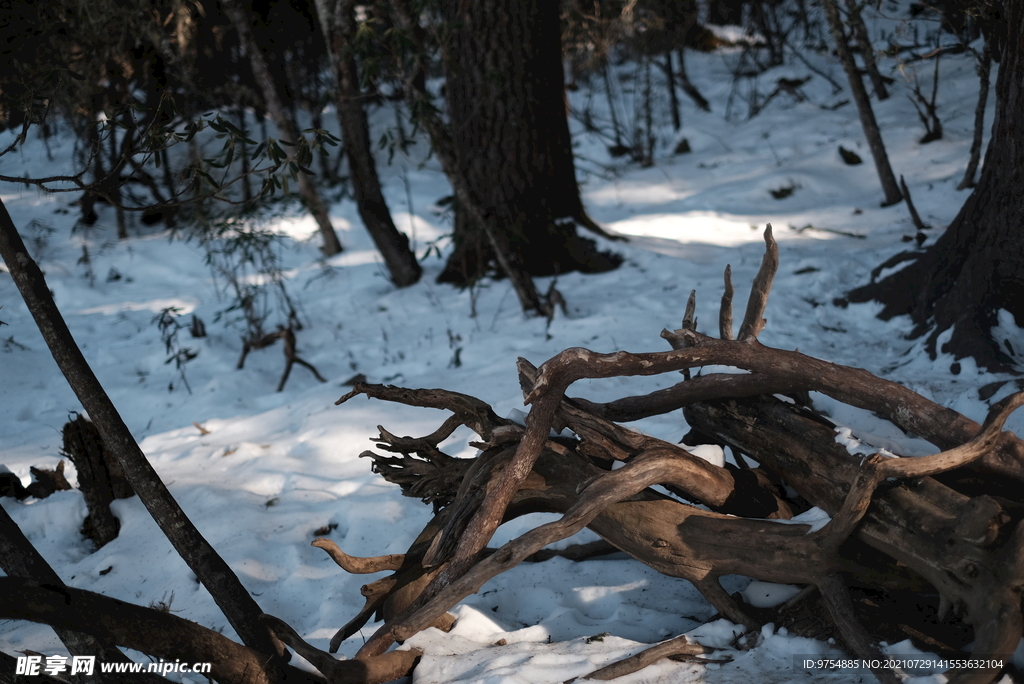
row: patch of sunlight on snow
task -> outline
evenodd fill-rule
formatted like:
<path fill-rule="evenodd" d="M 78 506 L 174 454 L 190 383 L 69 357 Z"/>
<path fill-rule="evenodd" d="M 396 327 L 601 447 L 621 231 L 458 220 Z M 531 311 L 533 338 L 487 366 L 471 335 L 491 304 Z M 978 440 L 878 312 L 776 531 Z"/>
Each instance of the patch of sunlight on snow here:
<path fill-rule="evenodd" d="M 382 263 L 382 260 L 378 252 L 374 250 L 350 251 L 347 250 L 341 254 L 330 258 L 329 263 L 333 266 L 337 267 L 356 266 L 367 264 Z"/>
<path fill-rule="evenodd" d="M 315 239 L 319 228 L 311 215 L 307 214 L 296 216 L 281 216 L 273 219 L 273 231 L 300 243 Z M 334 227 L 335 232 L 343 234 L 351 231 L 353 227 L 352 223 L 339 216 L 331 214 L 331 223 Z"/>
<path fill-rule="evenodd" d="M 417 215 L 411 215 L 407 212 L 393 211 L 392 214 L 394 222 L 398 229 L 410 237 L 414 234 L 417 241 L 424 242 L 434 241 L 451 232 L 450 227 L 434 224 Z"/>
<path fill-rule="evenodd" d="M 128 311 L 149 311 L 157 314 L 165 309 L 173 307 L 179 309 L 179 314 L 184 315 L 192 313 L 197 305 L 196 301 L 191 299 L 171 298 L 167 299 L 155 299 L 144 302 L 123 302 L 104 305 L 81 310 L 76 312 L 83 315 L 96 314 L 110 315 Z"/>
<path fill-rule="evenodd" d="M 301 242 L 314 238 L 318 231 L 318 227 L 313 217 L 307 213 L 302 215 L 278 217 L 274 219 L 273 226 L 274 232 L 291 238 L 296 241 Z M 346 233 L 352 229 L 350 222 L 336 216 L 331 216 L 330 220 L 336 232 Z"/>
<path fill-rule="evenodd" d="M 652 214 L 634 217 L 609 224 L 608 228 L 620 234 L 673 240 L 684 243 L 692 242 L 717 245 L 725 247 L 762 241 L 763 226 L 752 228 L 748 220 L 737 220 L 712 213 L 682 214 Z"/>
<path fill-rule="evenodd" d="M 687 215 L 655 214 L 635 217 L 606 225 L 614 232 L 630 236 L 630 243 L 638 248 L 699 264 L 716 264 L 728 248 L 743 245 L 761 243 L 763 227 L 749 223 L 746 219 L 737 220 L 710 213 Z"/>
<path fill-rule="evenodd" d="M 640 182 L 622 182 L 615 184 L 610 184 L 605 187 L 588 191 L 587 196 L 587 202 L 592 205 L 651 204 L 658 204 L 677 201 L 688 196 L 693 193 L 680 191 L 680 184 L 676 182 L 665 182 L 659 183 L 638 181 Z"/>

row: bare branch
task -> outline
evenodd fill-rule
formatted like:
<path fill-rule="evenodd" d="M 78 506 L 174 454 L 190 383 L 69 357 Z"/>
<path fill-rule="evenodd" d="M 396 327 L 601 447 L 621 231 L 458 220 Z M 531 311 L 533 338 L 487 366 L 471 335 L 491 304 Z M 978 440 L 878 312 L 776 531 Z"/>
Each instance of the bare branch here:
<path fill-rule="evenodd" d="M 564 392 L 564 388 L 581 379 L 639 375 L 645 376 L 708 365 L 729 365 L 773 378 L 782 385 L 802 389 L 814 389 L 852 406 L 878 412 L 903 430 L 920 436 L 942 449 L 956 448 L 980 433 L 980 426 L 957 412 L 937 404 L 898 384 L 875 376 L 865 370 L 829 363 L 796 352 L 765 347 L 753 340 L 745 344 L 734 341 L 724 341 L 685 331 L 674 333 L 663 331 L 662 335 L 676 346 L 676 338 L 688 338 L 687 347 L 666 352 L 598 354 L 582 348 L 567 349 L 541 365 L 536 385 L 527 399 L 528 404 L 549 392 Z M 977 463 L 986 470 L 1024 482 L 1024 442 L 1009 432 L 998 437 L 998 447 L 981 456 Z"/>
<path fill-rule="evenodd" d="M 688 637 L 684 635 L 659 643 L 632 656 L 596 670 L 584 676 L 583 679 L 603 681 L 609 681 L 641 670 L 665 658 L 680 659 L 685 658 L 696 662 L 719 663 L 731 662 L 731 658 L 721 659 L 706 659 L 693 657 L 712 652 L 711 648 L 689 641 Z"/>
<path fill-rule="evenodd" d="M 697 321 L 695 314 L 696 298 L 696 290 L 691 290 L 687 303 L 684 316 L 682 323 L 682 329 L 696 331 Z"/>
<path fill-rule="evenodd" d="M 813 388 L 811 382 L 774 377 L 758 373 L 735 374 L 721 373 L 712 373 L 699 376 L 664 389 L 654 391 L 646 395 L 625 397 L 605 403 L 596 403 L 580 398 L 570 399 L 589 413 L 610 421 L 630 422 L 675 411 L 693 402 L 733 397 L 746 397 L 767 394 L 788 394 Z"/>
<path fill-rule="evenodd" d="M 488 404 L 472 396 L 439 389 L 409 389 L 390 386 L 358 383 L 351 391 L 337 400 L 334 405 L 339 405 L 360 394 L 364 394 L 368 397 L 385 400 L 412 406 L 450 410 L 458 417 L 461 422 L 486 440 L 491 438 L 495 430 L 502 427 L 515 425 L 513 421 L 498 417 Z"/>
<path fill-rule="evenodd" d="M 310 545 L 323 549 L 339 567 L 352 574 L 370 574 L 378 572 L 399 570 L 405 559 L 405 554 L 395 554 L 372 557 L 355 557 L 347 554 L 332 540 L 317 537 Z"/>
<path fill-rule="evenodd" d="M 74 339 L 53 299 L 39 266 L 30 256 L 6 208 L 0 200 L 0 252 L 28 308 L 36 322 L 55 360 L 100 433 L 103 441 L 121 466 L 130 484 L 168 539 L 207 589 L 246 645 L 268 655 L 283 655 L 283 646 L 257 622 L 262 611 L 230 567 L 196 528 L 173 497 L 142 451 L 107 394 L 95 376 Z"/>
<path fill-rule="evenodd" d="M 914 205 L 908 188 L 905 182 L 903 175 L 901 173 L 900 178 L 900 187 L 907 204 L 907 208 L 911 216 L 912 221 L 915 227 L 919 231 L 931 230 L 931 226 L 924 223 Z"/>
<path fill-rule="evenodd" d="M 727 265 L 724 274 L 724 291 L 721 299 L 719 323 L 720 331 L 720 339 L 727 340 L 734 339 L 733 334 L 733 320 L 732 303 L 734 292 L 731 277 L 731 265 Z"/>
<path fill-rule="evenodd" d="M 745 314 L 739 331 L 738 339 L 744 341 L 756 339 L 766 322 L 763 317 L 773 280 L 779 264 L 778 246 L 773 237 L 771 224 L 767 224 L 764 234 L 766 249 L 760 268 L 752 284 Z"/>
<path fill-rule="evenodd" d="M 387 653 L 371 658 L 348 660 L 337 660 L 329 654 L 317 649 L 306 642 L 287 623 L 273 616 L 263 615 L 263 621 L 280 639 L 313 665 L 326 677 L 329 684 L 382 684 L 410 675 L 423 652 L 418 649 L 399 650 Z"/>
<path fill-rule="evenodd" d="M 622 468 L 604 474 L 589 483 L 560 520 L 539 527 L 506 544 L 445 585 L 434 595 L 423 594 L 410 610 L 382 627 L 359 652 L 368 655 L 384 651 L 393 641 L 402 641 L 427 627 L 437 617 L 480 588 L 488 580 L 522 562 L 548 544 L 571 536 L 606 512 L 612 516 L 596 529 L 614 543 L 636 548 L 647 563 L 664 574 L 690 579 L 725 616 L 755 629 L 757 623 L 744 615 L 717 583 L 718 575 L 735 573 L 767 579 L 785 577 L 791 582 L 810 583 L 843 563 L 831 550 L 823 549 L 815 538 L 806 534 L 807 526 L 749 520 L 708 512 L 668 499 L 659 505 L 660 515 L 649 512 L 648 516 L 665 524 L 664 537 L 660 531 L 646 530 L 641 539 L 629 539 L 639 530 L 625 531 L 622 520 L 615 520 L 625 509 L 609 508 L 655 484 L 689 476 L 688 467 L 672 454 L 656 449 L 639 456 Z M 769 558 L 750 549 L 764 547 L 777 551 Z M 715 543 L 701 544 L 704 539 Z"/>
<path fill-rule="evenodd" d="M 335 633 L 329 645 L 329 653 L 336 653 L 343 641 L 359 631 L 381 607 L 395 589 L 398 583 L 397 575 L 390 575 L 370 584 L 361 586 L 360 592 L 366 599 L 363 607 L 357 615 Z"/>
<path fill-rule="evenodd" d="M 829 614 L 847 645 L 857 655 L 869 660 L 884 660 L 884 655 L 855 617 L 854 607 L 845 584 L 838 575 L 832 574 L 823 578 L 817 585 L 825 601 Z M 890 669 L 879 667 L 870 667 L 881 684 L 900 684 L 902 680 Z"/>
<path fill-rule="evenodd" d="M 1024 404 L 1024 392 L 1019 392 L 1008 396 L 991 407 L 981 431 L 975 438 L 963 445 L 937 454 L 916 458 L 889 459 L 883 462 L 879 467 L 884 477 L 920 477 L 934 475 L 960 467 L 980 458 L 995 448 L 1001 439 L 1003 426 L 1011 413 Z"/>

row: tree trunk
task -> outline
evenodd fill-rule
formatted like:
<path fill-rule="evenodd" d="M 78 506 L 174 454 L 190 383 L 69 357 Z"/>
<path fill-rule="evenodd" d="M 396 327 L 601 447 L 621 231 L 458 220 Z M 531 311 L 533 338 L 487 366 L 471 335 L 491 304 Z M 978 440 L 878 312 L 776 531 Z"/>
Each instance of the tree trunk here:
<path fill-rule="evenodd" d="M 676 89 L 675 78 L 672 60 L 672 51 L 670 50 L 665 52 L 665 64 L 664 69 L 666 76 L 670 105 L 670 110 L 672 118 L 673 130 L 678 131 L 682 124 L 678 99 Z"/>
<path fill-rule="evenodd" d="M 474 204 L 485 209 L 507 240 L 513 266 L 533 275 L 548 275 L 570 271 L 598 272 L 618 266 L 617 258 L 598 252 L 594 243 L 577 235 L 577 224 L 596 228 L 583 211 L 576 179 L 566 112 L 561 57 L 558 3 L 529 0 L 467 2 L 448 0 L 443 10 L 449 31 L 442 47 L 446 77 L 446 92 L 456 167 L 452 170 L 465 180 Z M 483 276 L 498 257 L 484 228 L 470 215 L 456 221 L 455 248 L 439 280 L 466 285 Z M 457 204 L 456 213 L 465 209 Z"/>
<path fill-rule="evenodd" d="M 24 578 L 49 587 L 57 591 L 65 587 L 62 580 L 26 537 L 16 523 L 4 509 L 0 506 L 0 567 L 9 578 Z M 81 656 L 98 656 L 101 662 L 129 662 L 128 658 L 114 647 L 104 644 L 89 634 L 60 626 L 53 629 L 72 655 Z M 141 673 L 119 677 L 115 674 L 96 672 L 104 684 L 122 681 L 129 681 L 134 677 L 149 684 L 160 684 L 167 681 L 146 673 Z"/>
<path fill-rule="evenodd" d="M 266 59 L 255 40 L 249 18 L 239 0 L 221 0 L 222 7 L 238 33 L 241 42 L 249 59 L 253 75 L 263 94 L 267 110 L 274 122 L 279 135 L 292 145 L 284 145 L 290 157 L 294 156 L 295 144 L 299 139 L 299 132 L 295 123 L 286 110 L 269 69 Z M 310 176 L 300 171 L 296 174 L 299 192 L 306 206 L 318 224 L 323 241 L 322 250 L 326 256 L 332 256 L 341 252 L 342 248 L 329 218 L 326 207 Z"/>
<path fill-rule="evenodd" d="M 871 106 L 870 100 L 849 47 L 835 0 L 822 0 L 837 50 L 850 84 L 852 95 L 855 101 L 863 128 L 885 196 L 884 207 L 898 203 L 902 198 L 897 182 L 890 165 L 878 125 Z"/>
<path fill-rule="evenodd" d="M 746 0 L 710 0 L 708 4 L 708 15 L 707 19 L 708 23 L 716 25 L 742 25 L 743 6 L 746 4 Z"/>
<path fill-rule="evenodd" d="M 875 93 L 879 101 L 883 101 L 889 97 L 884 80 L 878 69 L 875 53 L 869 34 L 861 13 L 861 7 L 857 0 L 846 0 L 848 11 L 849 22 L 854 36 L 861 51 L 864 60 L 865 70 L 872 82 Z"/>
<path fill-rule="evenodd" d="M 358 72 L 351 48 L 357 29 L 354 17 L 354 0 L 316 0 L 316 9 L 327 46 L 335 79 L 335 100 L 356 201 L 361 218 L 383 258 L 393 283 L 398 287 L 409 286 L 418 281 L 422 272 L 406 236 L 397 229 L 384 199 L 373 155 L 368 122 L 361 101 Z"/>
<path fill-rule="evenodd" d="M 927 335 L 928 352 L 944 351 L 958 358 L 970 356 L 987 369 L 998 369 L 1020 360 L 1024 351 L 993 339 L 990 330 L 997 322 L 998 311 L 1003 308 L 1012 314 L 1017 326 L 1024 327 L 1024 250 L 1021 243 L 1024 232 L 1024 111 L 1024 23 L 1024 5 L 1017 2 L 1003 2 L 1007 38 L 1003 40 L 996 89 L 996 103 L 992 137 L 988 147 L 979 182 L 945 233 L 910 265 L 887 278 L 851 291 L 850 301 L 878 300 L 886 306 L 880 315 L 885 319 L 908 313 L 917 326 L 911 336 Z M 952 327 L 952 335 L 937 351 L 938 336 Z"/>
<path fill-rule="evenodd" d="M 104 442 L 121 466 L 127 479 L 171 543 L 210 593 L 228 620 L 247 646 L 269 656 L 281 655 L 280 645 L 259 622 L 262 611 L 228 565 L 196 528 L 169 492 L 133 437 L 79 349 L 51 295 L 41 271 L 29 254 L 5 206 L 0 200 L 0 254 L 61 371 L 99 431 Z"/>
<path fill-rule="evenodd" d="M 980 160 L 980 155 L 983 141 L 985 112 L 988 98 L 992 55 L 990 44 L 986 38 L 984 47 L 978 61 L 979 87 L 979 93 L 975 113 L 974 132 L 971 145 L 969 159 L 963 178 L 956 189 L 961 190 L 975 187 L 975 177 Z"/>

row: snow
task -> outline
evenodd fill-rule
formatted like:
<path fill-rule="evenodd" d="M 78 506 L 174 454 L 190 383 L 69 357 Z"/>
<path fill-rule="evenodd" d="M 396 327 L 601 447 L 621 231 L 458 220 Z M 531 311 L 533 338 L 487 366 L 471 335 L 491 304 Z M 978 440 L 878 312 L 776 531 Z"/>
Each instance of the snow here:
<path fill-rule="evenodd" d="M 397 434 L 428 435 L 445 419 L 443 413 L 358 398 L 336 408 L 351 376 L 412 387 L 439 387 L 478 396 L 504 416 L 523 409 L 514 364 L 518 355 L 538 364 L 566 347 L 581 346 L 600 352 L 666 350 L 658 332 L 678 327 L 690 289 L 696 289 L 699 329 L 716 332 L 723 268 L 731 263 L 738 312 L 762 257 L 764 224 L 771 222 L 782 254 L 761 342 L 869 370 L 981 421 L 987 410 L 977 388 L 1008 377 L 986 373 L 967 360 L 954 375 L 950 356 L 929 360 L 905 319 L 879 321 L 877 304 L 838 306 L 834 303 L 915 233 L 904 205 L 880 208 L 882 196 L 852 104 L 829 110 L 844 97 L 815 75 L 804 88 L 804 103 L 782 95 L 749 120 L 739 100 L 725 120 L 734 52 L 688 55 L 689 73 L 714 108 L 707 114 L 682 101 L 691 154 L 671 156 L 676 134 L 663 125 L 655 166 L 645 169 L 609 157 L 601 140 L 578 132 L 576 140 L 585 205 L 599 224 L 631 240 L 601 245 L 625 256 L 621 269 L 600 275 L 567 274 L 556 280 L 569 308 L 551 321 L 523 316 L 507 281 L 489 281 L 465 292 L 434 283 L 443 263 L 434 252 L 423 259 L 423 281 L 400 292 L 391 286 L 351 201 L 334 201 L 330 213 L 346 252 L 322 261 L 312 219 L 289 212 L 265 219 L 277 234 L 286 285 L 306 326 L 298 335 L 298 351 L 330 381 L 320 385 L 304 368 L 295 367 L 284 393 L 273 392 L 284 364 L 279 346 L 250 353 L 244 370 L 235 371 L 242 328 L 216 316 L 231 303 L 205 263 L 199 246 L 137 225 L 128 241 L 115 241 L 113 212 L 104 207 L 97 227 L 72 235 L 74 195 L 47 195 L 6 184 L 0 195 L 31 248 L 79 345 L 151 462 L 201 532 L 225 558 L 264 610 L 285 620 L 319 649 L 362 605 L 359 586 L 376 578 L 348 576 L 309 542 L 323 531 L 353 556 L 403 553 L 430 516 L 430 509 L 377 477 L 359 457 L 381 425 Z M 733 659 L 720 665 L 665 661 L 620 680 L 627 683 L 860 682 L 864 673 L 821 673 L 794 667 L 795 654 L 840 654 L 833 646 L 766 628 L 739 649 L 740 628 L 723 620 L 703 624 L 716 613 L 688 582 L 665 577 L 621 555 L 577 564 L 561 559 L 521 566 L 494 579 L 455 609 L 458 620 L 452 634 L 424 631 L 407 643 L 427 652 L 412 679 L 417 684 L 560 682 L 583 675 L 658 641 L 685 633 Z M 234 632 L 135 498 L 114 504 L 122 525 L 119 538 L 96 552 L 78 533 L 86 507 L 75 489 L 40 500 L 0 502 L 67 584 L 144 605 L 167 604 L 174 613 L 235 637 Z M 60 375 L 6 271 L 0 286 L 0 462 L 29 484 L 29 466 L 54 467 L 60 459 L 60 427 L 80 406 Z M 950 222 L 968 194 L 955 191 L 968 157 L 977 81 L 970 56 L 944 57 L 938 103 L 947 137 L 926 147 L 901 75 L 889 100 L 874 105 L 896 173 L 905 175 L 922 218 L 939 230 Z M 450 227 L 435 202 L 451 192 L 433 160 L 398 156 L 381 170 L 396 225 L 411 232 L 421 256 L 434 244 L 446 255 Z M 847 439 L 906 456 L 935 451 L 867 414 L 816 395 L 816 404 L 849 431 Z M 46 142 L 35 137 L 0 161 L 2 172 L 39 176 L 72 158 L 72 140 L 59 134 Z M 194 313 L 205 321 L 210 335 L 196 340 L 181 330 L 177 343 L 199 353 L 184 368 L 191 394 L 168 357 L 153 318 L 167 307 L 177 307 L 185 325 Z M 580 381 L 568 393 L 600 401 L 670 386 L 679 376 Z M 50 629 L 7 620 L 0 623 L 0 650 L 65 653 Z M 730 576 L 725 587 L 759 606 L 786 599 L 796 590 Z M 641 420 L 637 428 L 675 443 L 688 431 L 680 414 Z M 494 543 L 506 541 L 552 516 L 534 516 L 501 527 Z M 1004 312 L 997 333 L 1020 353 L 1024 334 Z M 802 77 L 810 73 L 797 62 L 762 76 L 765 90 L 779 77 Z M 372 623 L 342 644 L 340 654 L 350 657 L 380 624 Z M 463 428 L 444 447 L 456 457 L 475 454 Z M 574 112 L 604 101 L 585 88 L 571 95 Z M 846 167 L 837 154 L 838 145 L 857 151 L 868 163 Z M 819 528 L 828 517 L 814 508 L 798 521 Z M 719 463 L 726 455 L 702 446 L 696 454 Z M 769 190 L 793 185 L 794 194 L 776 201 Z M 841 81 L 841 69 L 820 58 L 819 66 Z M 988 400 L 997 401 L 1016 387 L 1010 381 Z M 1016 414 L 1007 429 L 1024 429 L 1024 414 Z M 377 126 L 392 120 L 390 113 L 377 112 Z"/>

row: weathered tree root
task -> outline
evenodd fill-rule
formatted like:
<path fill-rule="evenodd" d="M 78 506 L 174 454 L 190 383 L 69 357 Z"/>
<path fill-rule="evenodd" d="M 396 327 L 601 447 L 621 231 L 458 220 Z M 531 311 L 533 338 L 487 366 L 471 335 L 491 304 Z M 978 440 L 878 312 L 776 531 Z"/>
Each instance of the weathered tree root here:
<path fill-rule="evenodd" d="M 383 684 L 406 676 L 411 673 L 423 653 L 417 649 L 391 651 L 376 657 L 350 660 L 339 660 L 307 643 L 285 622 L 273 616 L 265 615 L 262 621 L 285 643 L 317 668 L 326 678 L 328 684 Z"/>
<path fill-rule="evenodd" d="M 352 574 L 370 574 L 383 571 L 394 571 L 401 567 L 405 558 L 405 554 L 396 554 L 367 558 L 350 556 L 343 551 L 334 541 L 323 538 L 313 539 L 311 545 L 322 549 L 344 570 Z"/>
<path fill-rule="evenodd" d="M 329 653 L 336 653 L 344 640 L 356 633 L 373 616 L 389 620 L 416 599 L 435 574 L 425 569 L 421 563 L 425 541 L 436 535 L 437 525 L 432 521 L 419 536 L 420 543 L 414 545 L 408 554 L 397 554 L 368 558 L 354 557 L 344 553 L 335 542 L 321 538 L 314 540 L 311 545 L 324 549 L 338 565 L 348 572 L 355 574 L 365 574 L 391 570 L 393 574 L 362 587 L 361 592 L 366 599 L 363 609 L 331 638 Z M 431 626 L 446 632 L 454 625 L 455 617 L 445 612 L 436 618 Z"/>
<path fill-rule="evenodd" d="M 873 499 L 855 533 L 863 542 L 919 573 L 940 592 L 944 606 L 953 607 L 975 630 L 975 653 L 1007 660 L 1021 637 L 1020 614 L 1021 594 L 1024 589 L 1024 524 L 1015 521 L 997 502 L 986 496 L 968 498 L 928 477 L 915 480 L 916 471 L 905 485 L 887 485 Z M 797 415 L 781 402 L 764 399 L 696 404 L 686 409 L 687 422 L 750 454 L 762 464 L 787 471 L 788 481 L 814 504 L 836 515 L 831 525 L 843 514 L 836 512 L 852 498 L 838 486 L 861 471 L 858 457 L 850 456 L 842 446 L 825 443 L 834 433 L 818 421 Z M 932 459 L 938 473 L 951 463 L 946 459 L 958 450 L 965 461 L 987 444 L 1002 442 L 1006 433 L 997 434 L 1004 418 L 1022 399 L 1014 394 L 993 407 L 983 432 L 972 445 L 930 457 L 907 459 L 886 459 L 884 463 L 917 468 L 917 462 Z M 997 669 L 959 671 L 952 676 L 952 682 L 990 682 L 999 673 Z"/>
<path fill-rule="evenodd" d="M 685 635 L 659 643 L 632 656 L 616 662 L 584 675 L 583 679 L 607 681 L 630 674 L 645 668 L 665 658 L 676 660 L 697 660 L 709 663 L 724 663 L 731 662 L 731 658 L 710 659 L 696 657 L 713 652 L 713 649 L 691 642 Z M 577 678 L 569 679 L 565 684 L 575 682 Z"/>
<path fill-rule="evenodd" d="M 694 294 L 688 301 L 681 330 L 662 333 L 675 349 L 668 352 L 599 354 L 583 349 L 567 349 L 536 369 L 520 359 L 520 379 L 531 410 L 524 428 L 499 419 L 480 400 L 442 391 L 363 386 L 341 400 L 359 393 L 408 404 L 450 409 L 457 414 L 426 438 L 397 437 L 381 428 L 378 447 L 401 458 L 373 455 L 375 470 L 403 487 L 403 492 L 434 503 L 437 514 L 402 561 L 405 572 L 419 571 L 397 610 L 363 647 L 359 657 L 373 657 L 421 630 L 492 577 L 524 561 L 541 548 L 588 526 L 617 548 L 665 574 L 690 580 L 722 615 L 753 630 L 758 625 L 717 582 L 725 573 L 817 587 L 843 640 L 854 653 L 868 659 L 880 654 L 871 634 L 855 619 L 840 572 L 877 586 L 929 584 L 975 628 L 976 654 L 1009 658 L 1021 635 L 1021 595 L 1024 590 L 1024 523 L 1018 524 L 1024 501 L 1002 503 L 990 496 L 967 497 L 933 478 L 963 473 L 974 479 L 998 477 L 1024 483 L 1024 442 L 1001 430 L 1007 415 L 1024 402 L 1024 395 L 1013 395 L 994 406 L 983 426 L 867 372 L 760 345 L 757 340 L 779 255 L 769 228 L 765 234 L 766 250 L 736 341 L 732 338 L 731 279 L 727 268 L 718 341 L 697 333 Z M 731 397 L 783 393 L 804 396 L 812 389 L 881 415 L 936 444 L 943 452 L 922 458 L 852 457 L 836 443 L 826 420 L 807 409 L 763 397 L 739 401 Z M 774 476 L 743 475 L 707 464 L 675 446 L 612 423 L 684 408 L 691 427 L 751 456 Z M 601 405 L 563 396 L 575 380 L 676 372 L 713 364 L 749 370 L 749 375 L 711 375 L 689 379 L 670 389 Z M 790 504 L 775 487 L 778 478 L 834 517 L 821 530 L 754 519 L 749 516 L 787 517 Z M 536 528 L 491 553 L 485 543 L 500 522 L 533 510 L 562 511 L 562 519 Z M 470 463 L 443 455 L 437 445 L 462 423 L 482 436 L 484 453 Z M 686 498 L 741 517 L 701 510 L 647 489 L 653 483 L 677 488 Z M 950 673 L 956 684 L 984 684 L 998 676 L 999 667 Z M 552 439 L 549 431 L 570 427 L 576 439 Z M 875 670 L 882 682 L 897 682 L 893 671 Z M 608 472 L 614 460 L 627 462 L 623 468 Z M 375 597 L 393 592 L 382 584 Z"/>

